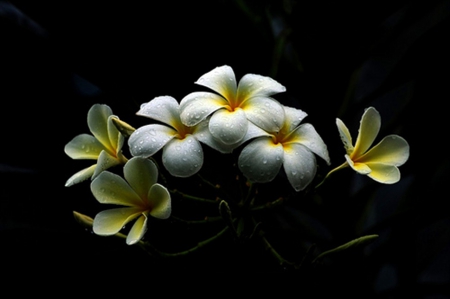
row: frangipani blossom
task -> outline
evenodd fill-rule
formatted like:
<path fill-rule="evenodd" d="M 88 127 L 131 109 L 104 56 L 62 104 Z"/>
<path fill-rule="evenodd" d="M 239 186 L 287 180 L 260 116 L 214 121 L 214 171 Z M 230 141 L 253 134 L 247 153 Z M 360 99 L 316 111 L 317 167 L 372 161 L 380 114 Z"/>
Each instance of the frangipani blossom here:
<path fill-rule="evenodd" d="M 281 127 L 284 116 L 284 112 L 281 104 L 269 96 L 286 91 L 285 87 L 280 84 L 271 78 L 253 74 L 248 74 L 243 77 L 237 86 L 235 75 L 231 67 L 226 66 L 218 67 L 200 77 L 195 83 L 209 88 L 218 93 L 204 92 L 195 92 L 188 95 L 180 101 L 181 121 L 187 126 L 195 126 L 211 115 L 209 122 L 209 129 L 212 135 L 221 142 L 225 144 L 232 145 L 242 142 L 247 133 L 249 121 L 261 128 L 271 132 L 278 131 Z"/>
<path fill-rule="evenodd" d="M 78 172 L 68 179 L 65 186 L 70 186 L 83 181 L 91 177 L 93 179 L 103 171 L 113 166 L 126 163 L 127 159 L 122 155 L 122 148 L 124 141 L 124 137 L 117 129 L 113 122 L 113 118 L 118 118 L 114 116 L 110 107 L 106 105 L 98 104 L 94 104 L 90 109 L 88 113 L 87 123 L 90 130 L 93 135 L 85 134 L 80 134 L 73 139 L 65 146 L 64 150 L 67 155 L 73 159 L 88 159 L 97 160 L 97 163 Z"/>
<path fill-rule="evenodd" d="M 198 172 L 201 168 L 203 164 L 203 151 L 199 140 L 206 142 L 213 143 L 213 138 L 206 128 L 198 126 L 188 127 L 183 124 L 180 119 L 179 104 L 173 97 L 167 96 L 161 96 L 154 99 L 147 103 L 142 105 L 137 115 L 148 117 L 168 125 L 156 124 L 152 124 L 141 127 L 132 133 L 128 141 L 131 154 L 135 156 L 150 157 L 163 148 L 162 161 L 165 167 L 171 175 L 179 177 L 188 177 Z"/>
<path fill-rule="evenodd" d="M 171 213 L 171 199 L 170 194 L 165 187 L 157 183 L 158 171 L 156 165 L 151 161 L 147 159 L 139 157 L 133 157 L 124 165 L 124 173 L 125 181 L 122 177 L 107 171 L 102 172 L 91 184 L 91 190 L 96 199 L 103 204 L 114 204 L 126 206 L 124 207 L 111 209 L 98 213 L 94 219 L 93 226 L 94 233 L 104 236 L 109 236 L 117 233 L 122 229 L 124 225 L 137 218 L 127 236 L 126 243 L 130 246 L 141 240 L 146 231 L 148 218 L 150 216 L 161 219 L 167 219 Z"/>
<path fill-rule="evenodd" d="M 316 173 L 317 168 L 315 154 L 322 158 L 329 164 L 330 162 L 327 147 L 312 125 L 307 123 L 299 125 L 302 120 L 308 115 L 301 110 L 289 107 L 283 107 L 284 109 L 282 126 L 280 132 L 266 132 L 265 136 L 258 137 L 249 143 L 242 151 L 239 157 L 238 162 L 239 168 L 250 181 L 255 182 L 263 183 L 272 181 L 278 173 L 282 164 L 289 181 L 293 188 L 297 191 L 303 190 L 313 179 Z"/>
<path fill-rule="evenodd" d="M 361 121 L 358 136 L 355 145 L 353 145 L 351 136 L 348 129 L 340 119 L 336 119 L 337 126 L 346 151 L 345 159 L 345 163 L 330 172 L 331 173 L 341 168 L 349 166 L 359 173 L 368 176 L 378 182 L 388 184 L 397 183 L 400 179 L 400 172 L 398 167 L 404 164 L 409 158 L 409 146 L 405 139 L 397 135 L 388 135 L 376 145 L 369 150 L 379 132 L 381 124 L 381 119 L 377 109 L 370 107 L 364 111 Z"/>

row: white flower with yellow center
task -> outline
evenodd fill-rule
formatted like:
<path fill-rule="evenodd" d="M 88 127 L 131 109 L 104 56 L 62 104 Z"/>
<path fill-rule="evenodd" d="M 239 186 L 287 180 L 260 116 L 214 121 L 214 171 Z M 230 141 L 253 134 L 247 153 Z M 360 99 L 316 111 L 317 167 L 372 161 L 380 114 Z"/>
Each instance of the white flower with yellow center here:
<path fill-rule="evenodd" d="M 282 105 L 270 96 L 285 91 L 285 87 L 280 84 L 271 78 L 253 74 L 248 74 L 242 77 L 237 87 L 235 75 L 231 67 L 226 66 L 216 68 L 200 77 L 195 83 L 209 88 L 218 93 L 204 92 L 195 92 L 188 95 L 180 101 L 181 121 L 187 126 L 195 126 L 211 115 L 209 122 L 209 130 L 214 137 L 221 142 L 228 145 L 233 145 L 243 141 L 248 129 L 249 121 L 261 128 L 267 131 L 278 131 L 281 127 L 284 116 Z"/>
<path fill-rule="evenodd" d="M 91 184 L 91 190 L 95 198 L 102 204 L 112 204 L 126 206 L 119 208 L 115 208 L 103 211 L 97 214 L 93 222 L 93 232 L 99 235 L 106 236 L 114 235 L 122 229 L 124 225 L 137 218 L 136 222 L 132 226 L 127 236 L 126 242 L 129 246 L 141 240 L 145 233 L 147 228 L 148 217 L 150 216 L 161 219 L 168 219 L 171 213 L 171 199 L 170 194 L 165 187 L 157 183 L 158 171 L 156 165 L 151 161 L 147 159 L 139 157 L 134 157 L 127 162 L 124 167 L 124 173 L 125 181 L 122 177 L 107 171 L 102 172 Z"/>
<path fill-rule="evenodd" d="M 388 135 L 376 145 L 370 149 L 379 132 L 381 124 L 381 119 L 377 110 L 372 107 L 368 107 L 365 111 L 360 122 L 360 126 L 357 139 L 355 145 L 353 145 L 351 136 L 348 129 L 340 119 L 336 119 L 337 126 L 346 151 L 345 159 L 345 163 L 331 171 L 328 175 L 339 169 L 349 166 L 357 172 L 361 174 L 366 175 L 378 182 L 388 184 L 397 183 L 400 179 L 400 172 L 398 167 L 404 164 L 409 158 L 409 146 L 405 139 L 397 135 Z"/>
<path fill-rule="evenodd" d="M 284 107 L 282 127 L 280 131 L 276 132 L 267 132 L 264 136 L 258 137 L 249 143 L 242 151 L 239 157 L 238 162 L 239 168 L 248 179 L 253 182 L 263 183 L 272 181 L 278 173 L 282 164 L 289 182 L 296 191 L 302 191 L 313 179 L 316 173 L 317 168 L 315 154 L 322 158 L 329 164 L 330 161 L 326 145 L 311 124 L 299 124 L 308 115 L 301 110 L 289 107 Z"/>
<path fill-rule="evenodd" d="M 70 186 L 83 181 L 89 178 L 93 179 L 103 171 L 113 166 L 126 163 L 127 159 L 123 155 L 121 150 L 124 142 L 124 136 L 119 132 L 114 124 L 112 119 L 118 117 L 113 115 L 110 106 L 99 104 L 95 104 L 89 110 L 87 119 L 88 127 L 93 135 L 85 134 L 80 134 L 73 139 L 65 146 L 64 150 L 67 155 L 73 159 L 86 159 L 97 160 L 97 163 L 78 172 L 68 179 L 65 185 Z"/>

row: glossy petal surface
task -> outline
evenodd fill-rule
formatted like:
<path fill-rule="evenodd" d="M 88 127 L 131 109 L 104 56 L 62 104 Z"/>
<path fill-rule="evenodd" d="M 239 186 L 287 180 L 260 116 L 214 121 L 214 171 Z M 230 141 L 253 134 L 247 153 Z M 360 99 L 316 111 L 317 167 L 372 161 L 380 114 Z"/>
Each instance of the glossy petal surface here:
<path fill-rule="evenodd" d="M 301 144 L 292 143 L 284 147 L 284 157 L 283 166 L 288 179 L 290 183 L 296 191 L 302 191 L 305 187 L 311 183 L 316 173 L 316 160 L 314 154 L 307 148 Z"/>
<path fill-rule="evenodd" d="M 389 164 L 397 166 L 401 166 L 408 160 L 409 156 L 409 146 L 405 139 L 399 136 L 394 135 L 387 136 L 379 143 L 371 149 L 365 154 L 356 161 L 358 161 L 367 163 L 373 161 L 378 163 Z"/>
<path fill-rule="evenodd" d="M 166 219 L 170 217 L 171 211 L 171 199 L 170 194 L 167 189 L 163 186 L 159 184 L 154 184 L 149 191 L 148 198 L 150 203 L 152 207 L 150 213 L 153 217 L 161 219 Z"/>
<path fill-rule="evenodd" d="M 203 164 L 203 152 L 200 142 L 192 135 L 188 135 L 183 139 L 173 139 L 164 147 L 162 160 L 165 167 L 170 173 L 171 175 L 179 177 L 188 177 L 199 171 Z"/>
<path fill-rule="evenodd" d="M 96 160 L 101 152 L 104 148 L 102 144 L 93 136 L 88 134 L 80 134 L 73 139 L 65 146 L 64 150 L 67 155 L 73 159 L 91 159 Z"/>
<path fill-rule="evenodd" d="M 129 245 L 132 245 L 136 243 L 141 240 L 145 233 L 147 229 L 147 223 L 148 217 L 144 214 L 142 214 L 135 222 L 129 232 L 126 239 L 126 243 Z"/>
<path fill-rule="evenodd" d="M 358 157 L 365 153 L 370 147 L 373 143 L 375 139 L 378 134 L 381 124 L 381 120 L 380 116 L 378 112 L 375 108 L 371 107 L 366 109 L 364 113 L 360 122 L 360 127 L 358 132 L 358 136 L 354 148 L 354 150 L 351 156 L 353 160 L 355 156 Z"/>
<path fill-rule="evenodd" d="M 95 234 L 108 236 L 116 234 L 118 232 L 122 229 L 124 225 L 141 215 L 142 211 L 138 208 L 134 207 L 127 207 L 123 208 L 118 208 L 106 210 L 98 213 L 94 219 L 93 230 Z"/>
<path fill-rule="evenodd" d="M 177 131 L 170 127 L 164 125 L 156 124 L 151 124 L 139 128 L 129 137 L 128 144 L 132 155 L 135 156 L 149 157 L 153 155 L 166 145 L 177 133 Z"/>
<path fill-rule="evenodd" d="M 134 157 L 128 161 L 124 167 L 124 176 L 126 180 L 134 191 L 138 194 L 140 198 L 146 198 L 148 194 L 148 190 L 157 182 L 158 172 L 157 167 L 154 162 L 148 159 L 139 157 Z"/>
<path fill-rule="evenodd" d="M 210 119 L 209 125 L 209 129 L 212 135 L 217 139 L 226 144 L 235 144 L 243 139 L 247 131 L 248 125 L 248 121 L 244 112 L 242 109 L 236 109 L 231 112 L 225 109 L 222 109 L 214 113 Z"/>

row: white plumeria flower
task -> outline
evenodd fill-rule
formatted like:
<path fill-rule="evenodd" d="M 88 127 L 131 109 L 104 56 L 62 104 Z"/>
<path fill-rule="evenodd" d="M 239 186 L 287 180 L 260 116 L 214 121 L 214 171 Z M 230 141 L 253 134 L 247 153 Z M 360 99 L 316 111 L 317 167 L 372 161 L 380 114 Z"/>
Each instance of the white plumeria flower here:
<path fill-rule="evenodd" d="M 280 84 L 271 78 L 253 74 L 248 74 L 242 77 L 237 87 L 235 75 L 231 67 L 226 66 L 218 67 L 200 77 L 195 83 L 209 88 L 218 93 L 204 92 L 195 92 L 188 95 L 180 101 L 181 121 L 188 126 L 193 126 L 198 124 L 210 115 L 212 115 L 209 121 L 209 129 L 212 135 L 221 142 L 228 145 L 234 145 L 240 142 L 242 143 L 248 129 L 249 121 L 261 128 L 267 131 L 278 131 L 281 127 L 284 116 L 282 105 L 270 96 L 285 91 L 285 87 Z"/>
<path fill-rule="evenodd" d="M 188 177 L 198 172 L 201 168 L 203 164 L 203 151 L 199 140 L 208 144 L 214 145 L 216 143 L 206 127 L 202 126 L 187 127 L 180 120 L 179 104 L 173 97 L 167 96 L 161 96 L 155 98 L 146 104 L 142 104 L 140 109 L 136 115 L 144 116 L 161 122 L 168 125 L 156 124 L 151 124 L 139 128 L 131 134 L 128 142 L 131 154 L 135 156 L 150 157 L 163 148 L 162 161 L 165 167 L 171 175 L 179 177 Z"/>
<path fill-rule="evenodd" d="M 303 190 L 313 179 L 316 173 L 317 168 L 315 154 L 324 159 L 329 165 L 330 163 L 327 147 L 312 125 L 307 123 L 299 125 L 302 120 L 308 115 L 301 110 L 289 107 L 284 107 L 284 113 L 283 126 L 279 132 L 266 132 L 265 136 L 258 137 L 249 143 L 242 151 L 238 160 L 238 166 L 243 173 L 250 181 L 255 182 L 264 183 L 272 181 L 278 173 L 282 164 L 289 181 L 293 188 L 297 191 Z"/>
<path fill-rule="evenodd" d="M 126 163 L 127 159 L 122 155 L 122 148 L 124 141 L 124 137 L 117 129 L 113 122 L 113 118 L 118 118 L 114 116 L 110 107 L 106 105 L 96 104 L 89 109 L 87 120 L 88 126 L 93 135 L 85 134 L 80 134 L 73 139 L 65 146 L 64 150 L 67 155 L 73 159 L 88 159 L 97 160 L 97 163 L 78 172 L 68 179 L 65 186 L 70 186 L 83 181 L 89 178 L 93 179 L 103 171 L 113 166 Z"/>
<path fill-rule="evenodd" d="M 340 119 L 336 119 L 337 126 L 346 151 L 346 162 L 329 173 L 331 173 L 339 169 L 349 166 L 357 172 L 361 174 L 366 175 L 378 182 L 388 184 L 397 183 L 400 179 L 400 172 L 398 167 L 404 164 L 409 158 L 409 146 L 405 139 L 397 135 L 391 135 L 387 136 L 376 145 L 369 150 L 380 130 L 381 122 L 380 113 L 374 108 L 369 106 L 365 111 L 360 122 L 360 126 L 357 139 L 353 147 L 351 136 L 348 129 Z"/>
<path fill-rule="evenodd" d="M 150 216 L 161 219 L 166 219 L 170 217 L 171 211 L 171 199 L 169 191 L 163 186 L 157 183 L 158 171 L 155 163 L 147 159 L 139 157 L 133 157 L 124 165 L 124 173 L 125 181 L 122 177 L 107 171 L 102 172 L 91 184 L 91 190 L 95 198 L 102 204 L 112 204 L 121 205 L 127 207 L 116 208 L 103 211 L 97 214 L 93 222 L 93 232 L 99 235 L 106 236 L 114 235 L 122 229 L 124 225 L 137 218 L 129 232 L 126 239 L 126 243 L 130 245 L 134 244 L 142 239 L 146 231 L 148 218 Z"/>

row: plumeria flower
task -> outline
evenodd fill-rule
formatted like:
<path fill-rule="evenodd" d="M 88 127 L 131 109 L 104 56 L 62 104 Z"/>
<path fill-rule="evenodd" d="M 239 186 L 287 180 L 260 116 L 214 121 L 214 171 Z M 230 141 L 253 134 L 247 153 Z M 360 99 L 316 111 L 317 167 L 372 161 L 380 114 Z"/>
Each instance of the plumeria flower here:
<path fill-rule="evenodd" d="M 349 166 L 357 172 L 361 174 L 366 175 L 378 182 L 388 184 L 397 183 L 400 179 L 400 172 L 398 167 L 404 164 L 409 158 L 409 146 L 405 139 L 397 135 L 388 135 L 376 145 L 369 150 L 379 132 L 381 124 L 381 119 L 377 109 L 370 107 L 364 111 L 361 121 L 357 139 L 355 145 L 353 145 L 351 136 L 348 129 L 340 119 L 336 119 L 337 126 L 346 151 L 345 157 L 346 161 L 340 166 L 331 171 L 327 176 L 335 171 Z"/>
<path fill-rule="evenodd" d="M 135 156 L 149 157 L 153 155 L 161 149 L 163 149 L 162 162 L 171 175 L 179 177 L 188 177 L 198 172 L 201 168 L 203 164 L 203 151 L 199 140 L 207 144 L 219 146 L 205 126 L 198 126 L 188 127 L 183 124 L 180 119 L 179 104 L 173 97 L 167 96 L 160 96 L 143 105 L 137 113 L 137 115 L 144 116 L 158 121 L 165 124 L 152 124 L 141 127 L 132 133 L 128 141 L 131 154 Z"/>
<path fill-rule="evenodd" d="M 264 136 L 258 137 L 245 146 L 240 155 L 238 161 L 239 168 L 250 181 L 255 182 L 263 183 L 272 181 L 278 173 L 282 165 L 289 181 L 293 188 L 297 191 L 303 190 L 313 179 L 316 173 L 317 168 L 315 154 L 322 158 L 329 164 L 330 161 L 326 145 L 311 124 L 299 124 L 308 115 L 301 110 L 289 107 L 283 107 L 284 109 L 282 126 L 279 132 L 267 132 Z"/>
<path fill-rule="evenodd" d="M 235 75 L 231 67 L 226 66 L 218 67 L 200 77 L 195 83 L 209 88 L 218 93 L 204 92 L 195 92 L 188 95 L 180 101 L 181 121 L 187 126 L 195 126 L 211 115 L 209 122 L 209 129 L 212 135 L 221 142 L 230 145 L 236 144 L 243 141 L 248 129 L 249 121 L 261 128 L 267 131 L 279 131 L 284 117 L 282 105 L 270 96 L 285 91 L 285 87 L 280 84 L 271 78 L 253 74 L 248 74 L 243 77 L 237 86 Z"/>
<path fill-rule="evenodd" d="M 99 104 L 95 104 L 90 109 L 88 113 L 87 123 L 92 135 L 86 134 L 80 134 L 73 139 L 65 146 L 64 150 L 67 155 L 73 159 L 88 159 L 97 160 L 97 163 L 78 172 L 68 179 L 65 186 L 70 186 L 83 181 L 89 178 L 93 179 L 103 171 L 113 166 L 126 163 L 127 160 L 122 153 L 122 146 L 124 142 L 124 138 L 113 123 L 113 119 L 118 117 L 113 115 L 110 106 Z"/>
<path fill-rule="evenodd" d="M 133 157 L 124 166 L 124 179 L 120 176 L 107 171 L 102 172 L 91 184 L 91 190 L 95 198 L 102 204 L 113 204 L 125 206 L 126 207 L 115 208 L 103 211 L 97 214 L 93 223 L 93 230 L 97 235 L 108 236 L 116 234 L 122 229 L 124 225 L 137 218 L 136 222 L 132 226 L 127 236 L 126 242 L 129 246 L 141 240 L 146 231 L 149 216 L 161 219 L 167 219 L 171 213 L 171 199 L 169 191 L 163 186 L 157 183 L 158 171 L 156 165 L 151 161 L 147 159 L 139 157 Z"/>

